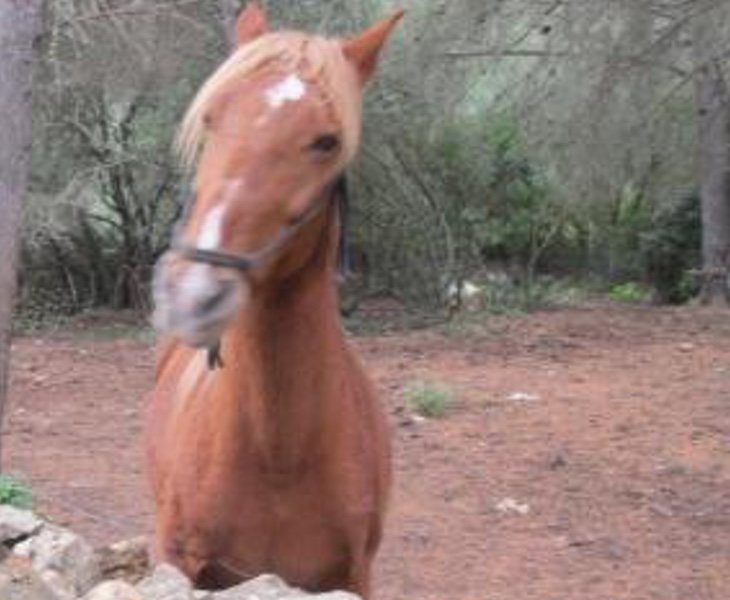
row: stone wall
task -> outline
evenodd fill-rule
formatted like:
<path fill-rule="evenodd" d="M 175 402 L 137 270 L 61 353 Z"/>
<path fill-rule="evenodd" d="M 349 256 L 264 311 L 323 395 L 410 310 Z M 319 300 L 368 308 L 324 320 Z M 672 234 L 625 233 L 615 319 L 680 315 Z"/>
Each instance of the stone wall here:
<path fill-rule="evenodd" d="M 290 587 L 275 575 L 264 575 L 235 587 L 217 592 L 194 590 L 186 577 L 171 565 L 161 564 L 153 568 L 149 562 L 146 542 L 142 537 L 101 548 L 94 548 L 82 538 L 69 530 L 43 520 L 30 512 L 0 504 L 0 600 L 309 600 L 360 600 L 357 596 L 342 591 L 311 595 Z"/>

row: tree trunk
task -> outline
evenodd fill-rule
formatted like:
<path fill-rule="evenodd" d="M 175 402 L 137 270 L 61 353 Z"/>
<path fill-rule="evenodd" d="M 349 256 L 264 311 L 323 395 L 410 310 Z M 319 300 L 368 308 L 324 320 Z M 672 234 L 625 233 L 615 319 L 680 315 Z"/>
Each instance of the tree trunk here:
<path fill-rule="evenodd" d="M 31 117 L 32 72 L 35 55 L 34 46 L 40 30 L 42 0 L 1 0 L 0 5 L 0 130 L 3 134 L 0 138 L 0 425 L 7 393 L 10 350 L 11 325 L 16 287 L 16 271 L 23 204 L 28 184 L 32 140 Z M 0 452 L 2 447 L 2 438 L 0 434 Z"/>
<path fill-rule="evenodd" d="M 712 10 L 698 17 L 694 28 L 695 94 L 698 119 L 698 153 L 702 226 L 702 286 L 699 298 L 703 304 L 728 306 L 727 292 L 728 262 L 730 255 L 730 191 L 728 176 L 730 168 L 730 138 L 727 131 L 730 121 L 730 108 L 727 84 L 711 36 L 715 27 L 712 21 Z"/>

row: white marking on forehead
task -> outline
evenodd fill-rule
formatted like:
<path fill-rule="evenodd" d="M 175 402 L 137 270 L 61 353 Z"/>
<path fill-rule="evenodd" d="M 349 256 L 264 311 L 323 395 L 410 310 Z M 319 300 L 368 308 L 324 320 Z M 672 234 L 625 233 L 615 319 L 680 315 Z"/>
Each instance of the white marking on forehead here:
<path fill-rule="evenodd" d="M 222 234 L 222 227 L 225 210 L 225 206 L 221 204 L 212 209 L 205 219 L 199 233 L 197 241 L 197 247 L 204 250 L 213 250 L 218 248 L 221 242 Z"/>
<path fill-rule="evenodd" d="M 293 74 L 269 88 L 265 92 L 267 101 L 270 107 L 274 109 L 278 109 L 287 102 L 294 102 L 299 100 L 306 94 L 306 87 L 299 77 Z"/>

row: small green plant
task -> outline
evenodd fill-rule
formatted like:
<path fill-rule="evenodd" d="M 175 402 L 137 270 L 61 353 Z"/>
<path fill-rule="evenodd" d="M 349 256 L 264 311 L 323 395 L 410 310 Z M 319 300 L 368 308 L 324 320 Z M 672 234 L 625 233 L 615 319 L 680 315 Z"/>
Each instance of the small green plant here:
<path fill-rule="evenodd" d="M 10 505 L 17 508 L 28 509 L 33 507 L 33 496 L 29 487 L 13 476 L 2 474 L 0 477 L 0 504 Z"/>
<path fill-rule="evenodd" d="M 633 303 L 643 302 L 647 300 L 648 295 L 645 289 L 634 281 L 613 286 L 609 292 L 610 299 L 618 302 Z"/>
<path fill-rule="evenodd" d="M 443 418 L 454 405 L 455 397 L 453 390 L 424 381 L 416 381 L 407 386 L 405 392 L 406 401 L 409 407 L 420 416 L 431 418 Z"/>

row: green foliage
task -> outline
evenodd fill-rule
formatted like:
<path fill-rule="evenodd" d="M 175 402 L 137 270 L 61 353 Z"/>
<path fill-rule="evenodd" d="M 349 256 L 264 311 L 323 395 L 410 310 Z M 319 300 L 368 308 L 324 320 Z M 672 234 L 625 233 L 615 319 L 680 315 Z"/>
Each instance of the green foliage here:
<path fill-rule="evenodd" d="M 177 172 L 167 150 L 170 124 L 164 125 L 166 110 L 141 94 L 129 102 L 115 102 L 105 94 L 73 89 L 68 91 L 75 105 L 77 123 L 69 126 L 68 136 L 47 140 L 51 150 L 56 143 L 72 144 L 79 155 L 78 161 L 91 164 L 87 170 L 76 174 L 53 194 L 54 183 L 44 171 L 36 172 L 37 187 L 48 188 L 48 195 L 37 194 L 33 199 L 23 246 L 24 295 L 53 295 L 75 311 L 94 306 L 146 308 L 151 266 L 166 244 L 171 221 L 177 213 L 175 201 Z M 36 161 L 44 159 L 46 148 L 37 150 Z M 152 143 L 151 131 L 159 137 Z M 76 126 L 85 133 L 79 135 Z"/>
<path fill-rule="evenodd" d="M 546 179 L 529 159 L 521 145 L 519 129 L 514 121 L 503 115 L 481 115 L 449 124 L 435 143 L 443 161 L 442 172 L 448 179 L 449 187 L 462 197 L 451 198 L 457 209 L 448 213 L 455 230 L 461 233 L 464 249 L 475 251 L 482 262 L 498 260 L 517 262 L 526 271 L 540 247 L 546 243 L 544 236 L 560 225 L 561 211 L 552 201 L 550 190 Z"/>
<path fill-rule="evenodd" d="M 455 401 L 455 395 L 452 389 L 424 381 L 413 381 L 406 387 L 405 394 L 406 402 L 411 409 L 418 414 L 424 417 L 431 418 L 442 418 L 446 416 L 449 410 L 453 408 Z"/>
<path fill-rule="evenodd" d="M 490 293 L 499 296 L 498 305 L 513 302 L 533 304 L 531 298 L 539 271 L 549 269 L 548 257 L 572 254 L 576 246 L 574 218 L 561 202 L 547 176 L 530 157 L 522 145 L 520 129 L 516 120 L 505 114 L 480 112 L 446 119 L 430 131 L 417 129 L 401 135 L 375 157 L 366 152 L 354 189 L 357 193 L 355 226 L 360 250 L 367 257 L 368 291 L 383 290 L 414 305 L 435 307 L 443 306 L 445 289 L 452 282 L 462 280 L 482 281 L 484 272 L 510 272 L 509 286 L 490 286 Z M 374 181 L 388 184 L 372 186 Z"/>
<path fill-rule="evenodd" d="M 397 299 L 415 313 L 441 314 L 447 301 L 444 290 L 452 282 L 470 280 L 482 286 L 491 272 L 508 273 L 507 280 L 484 284 L 487 311 L 529 310 L 552 303 L 565 292 L 560 280 L 599 277 L 609 284 L 636 280 L 653 286 L 660 301 L 683 302 L 697 288 L 686 272 L 697 266 L 700 228 L 697 203 L 675 203 L 671 190 L 693 188 L 694 166 L 685 149 L 694 146 L 696 112 L 690 93 L 664 94 L 669 89 L 683 90 L 667 80 L 672 68 L 653 69 L 669 60 L 686 67 L 685 43 L 628 69 L 613 55 L 645 52 L 645 37 L 627 26 L 642 3 L 610 11 L 597 2 L 573 12 L 557 6 L 549 36 L 521 35 L 530 19 L 545 17 L 538 3 L 527 3 L 518 10 L 494 10 L 487 2 L 415 3 L 391 40 L 366 99 L 363 147 L 351 174 L 352 206 L 351 233 L 358 285 L 352 306 L 373 294 Z M 51 3 L 37 83 L 32 194 L 22 248 L 21 313 L 30 323 L 99 306 L 146 308 L 152 265 L 166 244 L 171 224 L 178 214 L 182 176 L 169 150 L 177 122 L 202 80 L 226 55 L 220 7 L 214 2 L 173 3 L 149 0 L 151 10 L 122 9 L 114 19 L 86 18 L 97 9 L 84 2 Z M 276 25 L 339 33 L 353 32 L 386 12 L 388 2 L 337 0 L 332 2 L 264 3 Z M 591 51 L 568 51 L 536 61 L 526 57 L 448 57 L 461 47 L 501 48 L 506 39 L 519 39 L 531 51 L 545 41 L 568 50 L 582 34 Z M 609 77 L 604 65 L 619 65 Z M 632 295 L 620 286 L 611 293 Z M 606 35 L 593 35 L 598 23 Z"/>
<path fill-rule="evenodd" d="M 645 267 L 640 250 L 641 241 L 646 232 L 650 230 L 653 207 L 649 197 L 628 185 L 613 198 L 607 198 L 602 202 L 584 207 L 585 226 L 584 231 L 585 257 L 586 265 L 590 270 L 613 282 L 644 278 Z"/>
<path fill-rule="evenodd" d="M 653 218 L 651 229 L 644 234 L 641 245 L 642 255 L 646 265 L 647 279 L 656 291 L 658 301 L 675 304 L 685 302 L 696 295 L 699 290 L 699 282 L 689 276 L 689 270 L 700 266 L 701 231 L 700 200 L 694 195 L 683 194 L 678 201 L 668 203 L 657 211 Z"/>
<path fill-rule="evenodd" d="M 133 12 L 129 19 L 87 19 L 82 17 L 99 11 L 86 2 L 49 3 L 46 44 L 38 69 L 34 132 L 32 187 L 22 244 L 21 311 L 45 320 L 45 314 L 72 313 L 98 306 L 147 310 L 152 265 L 166 246 L 171 224 L 179 213 L 178 198 L 182 176 L 169 147 L 184 108 L 213 61 L 224 54 L 224 38 L 218 24 L 219 13 L 202 3 L 188 16 L 169 4 L 148 11 Z"/>
<path fill-rule="evenodd" d="M 648 298 L 647 291 L 639 284 L 635 282 L 627 282 L 615 285 L 609 290 L 609 297 L 613 300 L 618 302 L 633 303 L 645 302 Z"/>
<path fill-rule="evenodd" d="M 0 504 L 10 505 L 18 508 L 27 509 L 31 509 L 34 504 L 32 490 L 18 479 L 12 476 L 4 474 L 0 474 Z"/>

